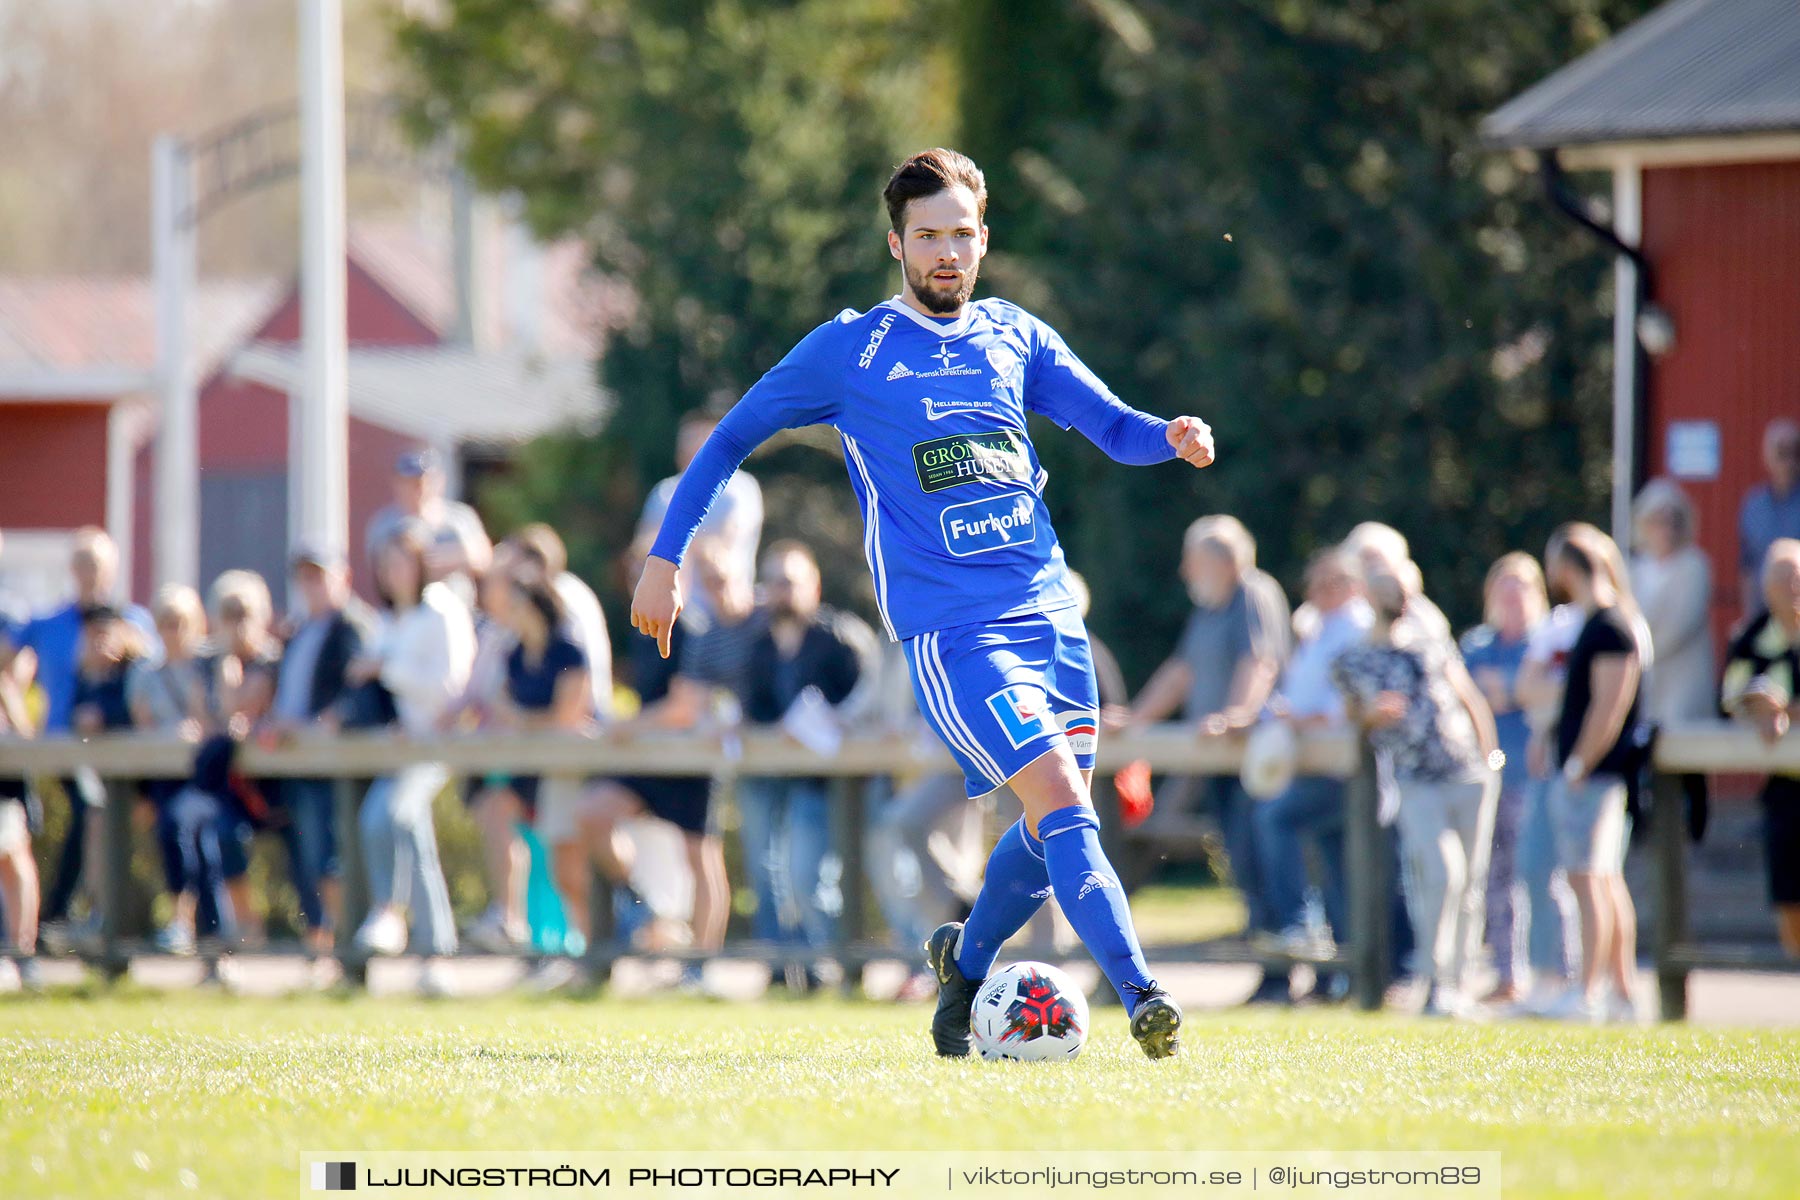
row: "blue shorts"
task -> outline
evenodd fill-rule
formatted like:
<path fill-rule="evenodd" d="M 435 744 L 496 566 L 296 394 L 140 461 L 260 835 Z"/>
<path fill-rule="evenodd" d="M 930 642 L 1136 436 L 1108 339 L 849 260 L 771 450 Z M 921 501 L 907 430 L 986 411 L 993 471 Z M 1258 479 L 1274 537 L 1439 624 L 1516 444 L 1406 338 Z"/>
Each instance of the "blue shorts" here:
<path fill-rule="evenodd" d="M 1098 690 L 1087 634 L 1077 609 L 1065 609 L 924 633 L 903 642 L 920 711 L 963 770 L 969 797 L 994 791 L 1031 762 L 1062 743 L 1068 745 L 1081 769 L 1093 767 L 1098 737 Z"/>

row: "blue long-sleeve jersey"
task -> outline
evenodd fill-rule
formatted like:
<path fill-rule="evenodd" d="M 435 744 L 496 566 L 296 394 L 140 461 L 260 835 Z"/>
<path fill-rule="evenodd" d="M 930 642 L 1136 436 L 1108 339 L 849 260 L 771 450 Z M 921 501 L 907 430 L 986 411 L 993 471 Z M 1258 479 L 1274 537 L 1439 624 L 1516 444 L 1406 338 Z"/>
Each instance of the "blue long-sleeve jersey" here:
<path fill-rule="evenodd" d="M 864 522 L 864 545 L 885 627 L 898 640 L 934 630 L 1065 608 L 1076 603 L 1042 493 L 1048 477 L 1026 433 L 1027 410 L 1079 431 L 1119 462 L 1146 464 L 1172 459 L 1164 421 L 1127 407 L 1071 352 L 1056 331 L 1010 302 L 990 298 L 967 305 L 957 319 L 930 319 L 895 298 L 861 314 L 848 309 L 807 336 L 730 410 L 682 476 L 651 553 L 678 564 L 707 510 L 743 459 L 767 438 L 784 429 L 827 423 L 839 432 Z"/>

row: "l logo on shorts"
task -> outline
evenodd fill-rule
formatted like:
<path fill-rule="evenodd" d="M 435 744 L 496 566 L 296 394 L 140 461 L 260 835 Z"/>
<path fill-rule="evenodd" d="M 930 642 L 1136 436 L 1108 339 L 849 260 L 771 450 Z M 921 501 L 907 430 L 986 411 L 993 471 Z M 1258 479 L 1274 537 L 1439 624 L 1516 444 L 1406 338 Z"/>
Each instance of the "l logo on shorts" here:
<path fill-rule="evenodd" d="M 1012 685 L 988 697 L 986 703 L 995 716 L 1014 749 L 1018 749 L 1030 742 L 1048 735 L 1060 728 L 1049 711 L 1046 696 L 1041 689 L 1028 685 Z"/>

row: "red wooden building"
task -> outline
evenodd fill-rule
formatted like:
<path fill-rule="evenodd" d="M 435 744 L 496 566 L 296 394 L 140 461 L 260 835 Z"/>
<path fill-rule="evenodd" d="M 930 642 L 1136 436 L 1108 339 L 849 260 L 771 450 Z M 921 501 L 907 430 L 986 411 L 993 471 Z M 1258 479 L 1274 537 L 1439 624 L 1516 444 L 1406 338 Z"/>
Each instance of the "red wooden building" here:
<path fill-rule="evenodd" d="M 451 467 L 453 491 L 462 473 L 502 459 L 516 443 L 562 425 L 597 422 L 604 410 L 593 364 L 618 297 L 584 276 L 585 254 L 575 243 L 539 248 L 511 231 L 478 242 L 480 289 L 466 301 L 456 293 L 449 241 L 398 223 L 351 227 L 347 271 L 349 511 L 353 552 L 369 517 L 388 501 L 394 459 L 405 450 L 430 446 Z M 0 508 L 7 543 L 0 564 L 0 587 L 41 605 L 63 586 L 66 535 L 81 524 L 104 525 L 119 544 L 133 599 L 145 600 L 160 581 L 153 558 L 155 443 L 153 303 L 148 280 L 79 281 L 0 278 Z M 254 569 L 279 583 L 288 537 L 288 393 L 299 385 L 299 284 L 202 284 L 191 323 L 199 370 L 200 564 L 202 582 L 233 566 Z M 472 341 L 456 340 L 459 323 L 473 332 Z"/>
<path fill-rule="evenodd" d="M 67 534 L 84 524 L 106 527 L 120 547 L 125 577 L 133 574 L 135 539 L 133 468 L 138 449 L 154 434 L 154 299 L 148 278 L 0 277 L 0 481 L 0 528 L 7 536 L 0 562 L 0 593 L 29 608 L 55 601 L 66 584 Z M 210 281 L 197 289 L 188 327 L 199 370 L 215 372 L 233 346 L 245 339 L 278 298 L 279 285 L 273 281 Z"/>
<path fill-rule="evenodd" d="M 1720 634 L 1739 617 L 1737 513 L 1746 490 L 1763 479 L 1760 445 L 1765 426 L 1778 415 L 1800 416 L 1800 5 L 1791 0 L 1674 0 L 1493 113 L 1482 126 L 1489 143 L 1536 154 L 1542 167 L 1605 170 L 1612 175 L 1611 229 L 1631 253 L 1620 257 L 1615 335 L 1615 531 L 1636 486 L 1658 474 L 1677 478 L 1700 510 L 1700 538 L 1715 565 L 1714 625 Z M 1649 286 L 1639 295 L 1640 268 Z"/>

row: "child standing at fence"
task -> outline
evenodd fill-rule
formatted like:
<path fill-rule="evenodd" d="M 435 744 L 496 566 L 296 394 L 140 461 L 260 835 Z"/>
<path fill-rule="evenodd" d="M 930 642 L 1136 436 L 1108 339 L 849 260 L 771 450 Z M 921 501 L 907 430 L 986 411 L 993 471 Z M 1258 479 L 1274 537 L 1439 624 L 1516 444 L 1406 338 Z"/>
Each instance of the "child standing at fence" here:
<path fill-rule="evenodd" d="M 232 742 L 240 741 L 267 716 L 274 698 L 282 649 L 272 632 L 273 606 L 266 580 L 251 570 L 229 570 L 218 576 L 211 593 L 217 652 L 210 662 L 213 718 L 219 731 Z M 197 776 L 204 775 L 221 805 L 218 834 L 222 865 L 238 925 L 238 939 L 249 947 L 265 941 L 261 920 L 253 904 L 249 878 L 249 858 L 259 812 L 252 812 L 228 783 L 231 744 L 221 741 L 197 768 Z M 260 795 L 250 798 L 260 806 Z"/>
<path fill-rule="evenodd" d="M 73 699 L 72 720 L 76 733 L 89 737 L 107 731 L 130 729 L 132 722 L 126 695 L 126 680 L 133 666 L 146 655 L 143 635 L 114 608 L 99 606 L 84 612 L 78 674 Z"/>
<path fill-rule="evenodd" d="M 199 596 L 191 587 L 170 584 L 158 592 L 151 612 L 165 652 L 161 663 L 139 662 L 127 678 L 126 695 L 135 729 L 198 741 L 209 719 L 208 672 L 199 655 L 206 632 L 205 612 Z M 185 845 L 176 818 L 177 801 L 186 781 L 179 779 L 145 780 L 144 789 L 155 811 L 157 841 L 174 910 L 171 920 L 156 933 L 155 944 L 163 952 L 183 954 L 194 951 L 200 897 L 212 896 L 211 924 L 216 925 L 223 882 L 217 875 L 204 872 L 190 838 Z"/>

